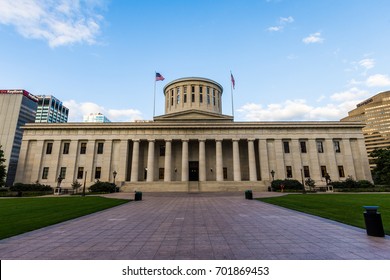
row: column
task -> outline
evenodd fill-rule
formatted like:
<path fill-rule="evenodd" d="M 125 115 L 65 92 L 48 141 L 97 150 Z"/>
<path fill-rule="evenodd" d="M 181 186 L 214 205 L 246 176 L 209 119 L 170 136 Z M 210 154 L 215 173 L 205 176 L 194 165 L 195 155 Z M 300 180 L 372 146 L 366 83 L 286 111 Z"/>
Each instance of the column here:
<path fill-rule="evenodd" d="M 254 145 L 254 139 L 248 139 L 248 152 L 249 170 L 249 180 L 252 181 L 257 181 L 256 162 L 255 158 Z"/>
<path fill-rule="evenodd" d="M 301 181 L 302 179 L 303 166 L 301 156 L 301 152 L 299 139 L 292 139 L 291 142 L 291 153 L 293 165 L 293 178 L 297 180 Z"/>
<path fill-rule="evenodd" d="M 112 174 L 113 170 L 111 169 L 112 161 L 112 151 L 113 141 L 111 140 L 106 140 L 104 143 L 103 155 L 102 168 L 102 174 L 101 178 L 106 178 L 109 182 L 113 182 L 113 176 Z"/>
<path fill-rule="evenodd" d="M 119 157 L 119 159 L 117 159 L 118 165 L 113 165 L 111 169 L 117 171 L 117 174 L 116 179 L 117 185 L 122 181 L 126 181 L 128 174 L 127 175 L 128 169 L 128 164 L 129 150 L 128 152 L 129 143 L 127 139 L 121 139 L 119 145 L 119 153 L 117 157 L 115 158 Z M 113 162 L 113 164 L 117 164 L 115 163 Z"/>
<path fill-rule="evenodd" d="M 316 143 L 316 140 L 314 139 L 309 139 L 308 142 L 308 150 L 307 150 L 309 154 L 310 166 L 309 164 L 311 178 L 317 181 L 323 180 L 322 179 L 321 172 Z"/>
<path fill-rule="evenodd" d="M 165 143 L 165 151 L 164 170 L 164 181 L 169 182 L 171 181 L 171 168 L 172 162 L 171 164 L 172 158 L 172 140 L 166 140 Z"/>
<path fill-rule="evenodd" d="M 149 140 L 148 143 L 148 153 L 147 172 L 147 182 L 153 182 L 154 180 L 154 158 L 155 144 L 155 140 Z"/>
<path fill-rule="evenodd" d="M 139 161 L 139 148 L 140 140 L 133 140 L 133 150 L 132 157 L 131 176 L 131 182 L 137 182 L 138 180 Z"/>
<path fill-rule="evenodd" d="M 206 161 L 205 144 L 205 140 L 199 140 L 199 181 L 206 181 Z"/>
<path fill-rule="evenodd" d="M 233 140 L 233 180 L 236 181 L 241 181 L 241 174 L 240 166 L 239 147 L 239 140 Z"/>
<path fill-rule="evenodd" d="M 324 153 L 326 154 L 327 160 L 327 171 L 330 176 L 332 181 L 337 181 L 339 180 L 339 176 L 337 166 L 335 153 L 334 148 L 333 140 L 331 139 L 326 139 L 324 145 Z"/>
<path fill-rule="evenodd" d="M 259 151 L 260 171 L 260 175 L 262 180 L 271 180 L 270 173 L 268 158 L 268 152 L 266 139 L 259 139 L 258 143 Z"/>
<path fill-rule="evenodd" d="M 343 153 L 343 157 L 344 161 L 343 160 L 343 165 L 345 176 L 345 177 L 350 176 L 352 176 L 355 180 L 356 176 L 354 163 L 351 146 L 350 141 L 349 139 L 343 139 L 342 142 L 343 143 L 341 153 Z"/>
<path fill-rule="evenodd" d="M 223 181 L 223 162 L 222 145 L 222 140 L 216 140 L 216 181 Z"/>
<path fill-rule="evenodd" d="M 189 168 L 188 164 L 188 140 L 182 140 L 182 181 L 188 181 L 189 178 L 188 177 Z"/>

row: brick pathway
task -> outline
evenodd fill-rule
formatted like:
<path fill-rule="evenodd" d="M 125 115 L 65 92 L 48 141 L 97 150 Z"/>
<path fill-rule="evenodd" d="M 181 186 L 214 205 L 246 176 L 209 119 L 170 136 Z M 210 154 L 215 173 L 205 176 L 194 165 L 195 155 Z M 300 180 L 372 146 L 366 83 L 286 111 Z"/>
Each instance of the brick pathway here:
<path fill-rule="evenodd" d="M 143 201 L 133 202 L 93 214 L 0 241 L 0 259 L 180 259 L 327 259 L 390 259 L 390 238 L 368 237 L 364 230 L 274 206 L 254 200 L 245 200 L 243 193 L 183 194 L 153 194 L 143 193 Z M 121 193 L 113 196 L 130 196 Z"/>

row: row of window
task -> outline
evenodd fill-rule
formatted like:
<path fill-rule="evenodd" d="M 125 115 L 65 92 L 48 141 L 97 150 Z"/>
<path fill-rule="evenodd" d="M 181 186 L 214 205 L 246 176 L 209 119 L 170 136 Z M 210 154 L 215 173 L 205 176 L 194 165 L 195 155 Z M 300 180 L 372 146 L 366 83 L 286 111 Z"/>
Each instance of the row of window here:
<path fill-rule="evenodd" d="M 213 106 L 219 105 L 219 100 L 217 103 L 217 98 L 219 98 L 219 92 L 212 88 L 207 87 L 206 90 L 206 100 L 207 104 L 213 104 Z M 171 106 L 175 105 L 174 104 L 174 99 L 176 99 L 176 104 L 180 104 L 181 94 L 181 88 L 179 87 L 177 88 L 176 89 L 176 94 L 174 89 L 170 89 L 171 97 Z M 199 103 L 203 103 L 203 87 L 199 85 Z M 183 103 L 187 103 L 187 88 L 185 85 L 183 88 Z M 191 86 L 191 102 L 194 103 L 195 101 L 195 86 Z M 176 98 L 173 97 L 176 96 Z"/>
<path fill-rule="evenodd" d="M 293 178 L 293 171 L 292 166 L 286 166 L 286 178 Z M 310 171 L 309 166 L 303 166 L 303 174 L 305 178 L 307 178 L 311 177 L 310 175 Z M 321 177 L 325 178 L 329 175 L 328 174 L 326 166 L 320 166 L 321 173 Z M 341 178 L 345 177 L 344 168 L 342 165 L 338 166 L 338 173 L 340 178 Z"/>
<path fill-rule="evenodd" d="M 69 150 L 70 144 L 69 142 L 64 142 L 63 145 L 62 154 L 69 154 Z M 104 143 L 102 142 L 98 142 L 97 149 L 97 154 L 103 154 L 104 148 Z M 82 142 L 80 145 L 80 154 L 86 154 L 87 143 L 86 142 Z M 46 146 L 46 154 L 52 154 L 53 144 L 52 142 L 48 142 Z"/>
<path fill-rule="evenodd" d="M 77 179 L 83 179 L 84 175 L 84 167 L 78 167 L 77 174 Z M 49 167 L 44 167 L 42 173 L 42 179 L 47 179 L 48 177 L 49 171 Z M 101 167 L 96 167 L 95 170 L 95 179 L 100 179 L 101 177 Z M 62 179 L 65 179 L 66 177 L 66 172 L 67 168 L 65 167 L 61 167 L 59 177 L 60 175 Z"/>
<path fill-rule="evenodd" d="M 316 143 L 317 152 L 320 153 L 324 153 L 324 145 L 322 140 L 317 140 Z M 333 140 L 334 151 L 337 153 L 341 153 L 340 141 L 336 140 Z M 301 153 L 307 153 L 307 148 L 306 141 L 300 141 L 300 149 Z M 288 141 L 283 141 L 284 154 L 285 153 L 290 153 L 290 142 Z"/>

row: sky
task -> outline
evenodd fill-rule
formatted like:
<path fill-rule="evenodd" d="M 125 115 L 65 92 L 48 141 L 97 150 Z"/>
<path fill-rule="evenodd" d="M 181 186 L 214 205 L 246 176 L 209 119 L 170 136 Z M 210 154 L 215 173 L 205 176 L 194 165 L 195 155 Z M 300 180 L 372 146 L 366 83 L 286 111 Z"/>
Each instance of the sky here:
<path fill-rule="evenodd" d="M 214 80 L 223 86 L 223 114 L 232 115 L 230 70 L 235 77 L 235 89 L 233 93 L 235 121 L 263 121 L 340 120 L 360 102 L 380 92 L 390 90 L 390 0 L 198 0 L 194 1 L 120 0 L 0 0 L 0 89 L 24 89 L 35 95 L 54 95 L 70 109 L 69 121 L 81 121 L 84 114 L 102 112 L 112 121 L 153 120 L 154 81 L 156 70 L 166 78 L 156 83 L 156 115 L 164 115 L 164 102 L 163 87 L 172 80 L 185 77 L 202 77 Z"/>

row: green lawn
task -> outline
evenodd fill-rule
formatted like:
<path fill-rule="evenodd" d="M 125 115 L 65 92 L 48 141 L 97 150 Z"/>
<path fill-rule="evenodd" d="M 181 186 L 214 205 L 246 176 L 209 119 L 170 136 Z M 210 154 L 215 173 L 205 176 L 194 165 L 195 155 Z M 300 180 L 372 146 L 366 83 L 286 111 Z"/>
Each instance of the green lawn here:
<path fill-rule="evenodd" d="M 65 221 L 119 205 L 128 202 L 128 200 L 112 199 L 101 197 L 50 197 L 46 198 L 22 198 L 0 199 L 0 239 L 6 238 L 15 235 Z"/>
<path fill-rule="evenodd" d="M 365 228 L 364 219 L 363 214 L 364 210 L 362 206 L 379 206 L 379 212 L 381 213 L 385 234 L 390 235 L 390 194 L 308 194 L 304 195 L 298 194 L 285 195 L 287 196 L 264 198 L 257 199 L 265 202 L 307 213 L 326 218 L 362 228 Z"/>

